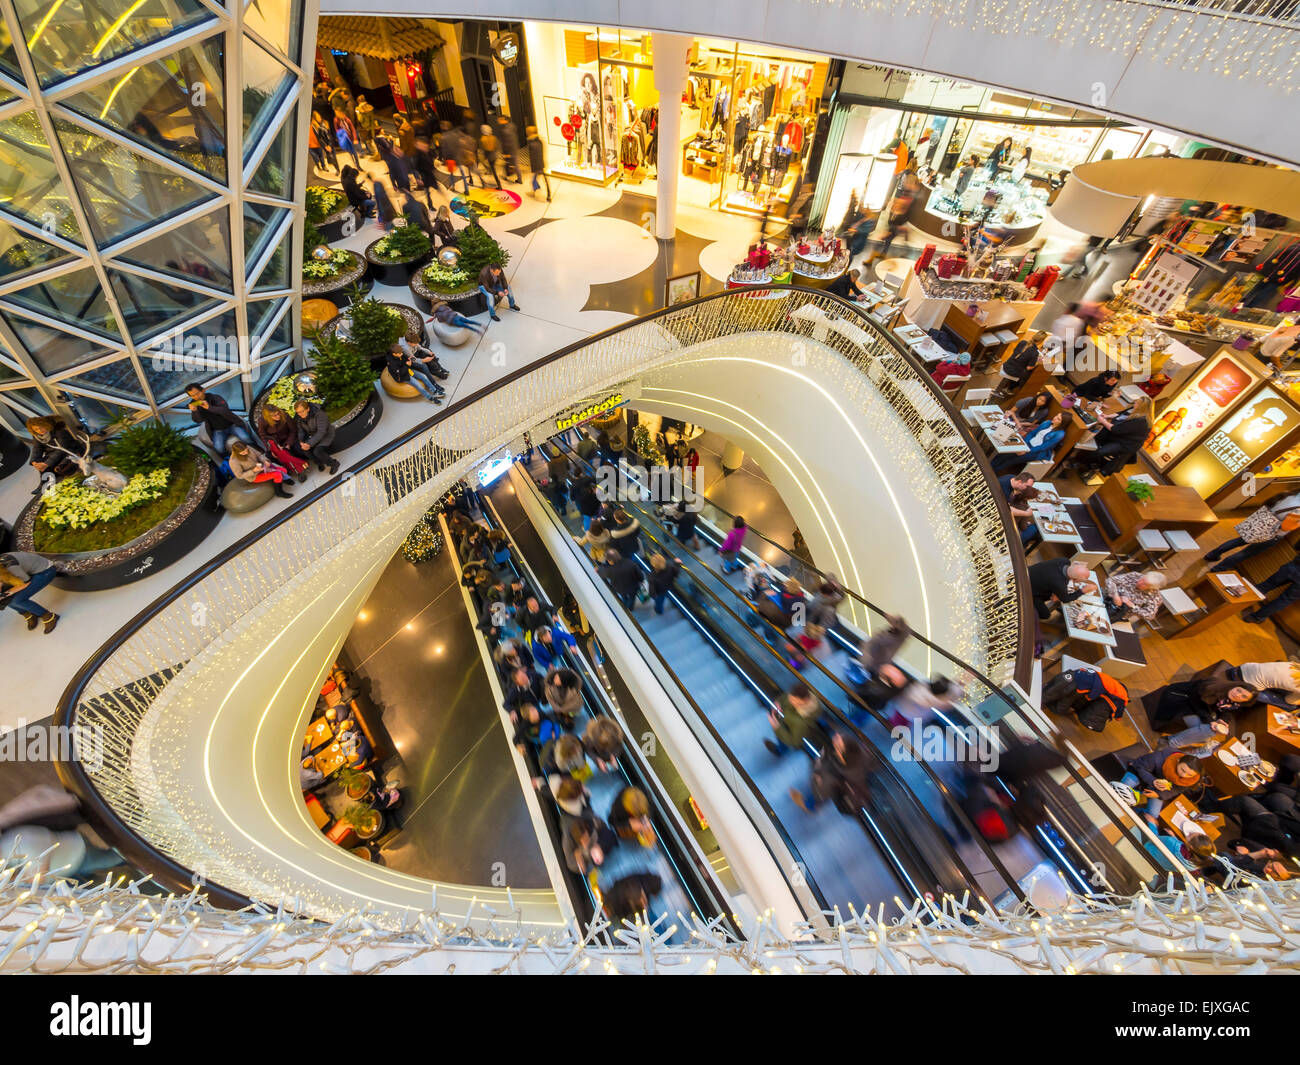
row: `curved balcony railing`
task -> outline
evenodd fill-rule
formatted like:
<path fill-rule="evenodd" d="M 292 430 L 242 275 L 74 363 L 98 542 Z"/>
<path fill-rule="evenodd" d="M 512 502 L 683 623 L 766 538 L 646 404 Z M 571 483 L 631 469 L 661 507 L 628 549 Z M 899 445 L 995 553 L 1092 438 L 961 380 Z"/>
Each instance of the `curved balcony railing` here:
<path fill-rule="evenodd" d="M 188 890 L 198 869 L 215 900 L 235 907 L 266 896 L 270 877 L 244 849 L 219 850 L 194 823 L 193 806 L 176 797 L 186 781 L 158 766 L 165 750 L 185 751 L 195 708 L 185 708 L 187 687 L 222 653 L 257 651 L 257 628 L 345 559 L 365 550 L 377 561 L 388 557 L 421 514 L 456 480 L 511 440 L 576 401 L 630 381 L 650 370 L 692 358 L 692 348 L 703 341 L 764 331 L 813 339 L 862 373 L 915 436 L 966 535 L 987 654 L 978 667 L 953 658 L 974 677 L 989 676 L 991 692 L 1007 700 L 997 685 L 1028 676 L 1032 663 L 1029 587 L 1008 508 L 970 431 L 914 357 L 852 304 L 822 292 L 777 285 L 765 294 L 726 292 L 660 311 L 580 341 L 515 372 L 437 414 L 301 498 L 172 588 L 120 629 L 80 670 L 63 694 L 56 716 L 58 724 L 102 730 L 106 755 L 99 764 L 60 763 L 60 777 L 109 833 L 126 858 L 173 889 Z M 458 897 L 515 906 L 508 893 L 450 885 L 439 896 L 445 907 Z M 281 723 L 288 752 L 303 703 Z M 293 895 L 312 913 L 312 884 L 301 882 Z"/>

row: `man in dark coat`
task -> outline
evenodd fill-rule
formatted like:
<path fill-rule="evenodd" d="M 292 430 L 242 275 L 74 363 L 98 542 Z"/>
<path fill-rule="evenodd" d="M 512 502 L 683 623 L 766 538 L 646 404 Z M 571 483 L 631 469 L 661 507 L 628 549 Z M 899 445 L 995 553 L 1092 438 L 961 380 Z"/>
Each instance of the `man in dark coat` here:
<path fill-rule="evenodd" d="M 626 609 L 632 612 L 636 603 L 636 595 L 642 579 L 642 572 L 634 557 L 623 557 L 617 550 L 611 548 L 606 551 L 605 562 L 599 571 Z"/>
<path fill-rule="evenodd" d="M 233 413 L 225 399 L 215 393 L 205 392 L 200 384 L 195 383 L 186 386 L 185 391 L 190 399 L 189 407 L 192 421 L 205 427 L 216 451 L 222 455 L 226 454 L 228 437 L 233 435 L 252 447 L 254 441 L 243 421 Z"/>

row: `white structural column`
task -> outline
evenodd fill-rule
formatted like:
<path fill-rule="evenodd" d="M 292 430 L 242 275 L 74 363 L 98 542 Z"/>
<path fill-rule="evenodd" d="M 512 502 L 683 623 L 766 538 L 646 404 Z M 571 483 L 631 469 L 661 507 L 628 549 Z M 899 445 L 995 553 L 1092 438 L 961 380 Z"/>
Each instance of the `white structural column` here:
<path fill-rule="evenodd" d="M 681 142 L 681 108 L 679 103 L 687 75 L 688 53 L 693 38 L 675 34 L 654 33 L 652 37 L 653 55 L 653 78 L 659 101 L 657 187 L 655 236 L 661 240 L 673 239 L 675 232 L 679 169 L 677 155 Z"/>

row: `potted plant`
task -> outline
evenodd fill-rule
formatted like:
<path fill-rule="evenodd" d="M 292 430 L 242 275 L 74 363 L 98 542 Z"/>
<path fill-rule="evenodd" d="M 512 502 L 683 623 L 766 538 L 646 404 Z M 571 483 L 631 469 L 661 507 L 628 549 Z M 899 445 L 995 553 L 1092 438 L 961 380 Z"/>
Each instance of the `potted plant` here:
<path fill-rule="evenodd" d="M 458 231 L 455 247 L 458 255 L 454 264 L 437 259 L 411 277 L 410 287 L 418 305 L 429 311 L 434 301 L 445 301 L 462 314 L 475 315 L 487 310 L 486 300 L 478 290 L 478 276 L 486 265 L 506 266 L 510 257 L 508 252 L 480 226 L 470 225 Z"/>
<path fill-rule="evenodd" d="M 365 253 L 369 266 L 370 276 L 377 282 L 394 285 L 405 285 L 432 253 L 432 241 L 420 227 L 409 223 L 395 226 L 392 231 L 369 245 Z"/>
<path fill-rule="evenodd" d="M 169 425 L 154 421 L 126 426 L 110 439 L 101 462 L 90 458 L 89 444 L 84 455 L 77 455 L 82 474 L 66 477 L 24 508 L 13 528 L 15 549 L 39 552 L 59 561 L 59 586 L 80 591 L 114 587 L 140 579 L 175 561 L 204 538 L 220 518 L 220 513 L 201 504 L 214 498 L 216 481 L 208 464 L 199 460 L 187 437 Z"/>
<path fill-rule="evenodd" d="M 370 806 L 363 803 L 354 803 L 347 808 L 341 816 L 341 820 L 348 824 L 356 833 L 359 839 L 366 841 L 374 839 L 382 832 L 384 821 L 382 813 Z"/>
<path fill-rule="evenodd" d="M 1147 482 L 1131 476 L 1124 489 L 1131 499 L 1140 504 L 1144 504 L 1154 499 L 1154 492 L 1152 486 Z"/>
<path fill-rule="evenodd" d="M 344 193 L 340 191 L 322 186 L 308 186 L 305 191 L 305 218 L 308 229 L 318 230 L 320 236 L 316 243 L 326 243 L 337 240 L 356 231 L 358 220 Z"/>
<path fill-rule="evenodd" d="M 332 337 L 317 339 L 312 358 L 317 393 L 335 429 L 334 449 L 342 450 L 360 441 L 377 423 L 382 410 L 382 395 L 374 386 L 377 374 L 369 359 L 363 356 L 353 342 Z"/>
<path fill-rule="evenodd" d="M 337 778 L 339 784 L 343 787 L 348 798 L 359 803 L 364 800 L 371 794 L 372 780 L 365 772 L 349 767 L 344 767 L 338 771 Z"/>
<path fill-rule="evenodd" d="M 378 300 L 367 298 L 354 299 L 347 313 L 348 322 L 347 343 L 363 358 L 370 360 L 372 365 L 382 362 L 392 346 L 406 332 L 406 322 L 398 310 Z"/>

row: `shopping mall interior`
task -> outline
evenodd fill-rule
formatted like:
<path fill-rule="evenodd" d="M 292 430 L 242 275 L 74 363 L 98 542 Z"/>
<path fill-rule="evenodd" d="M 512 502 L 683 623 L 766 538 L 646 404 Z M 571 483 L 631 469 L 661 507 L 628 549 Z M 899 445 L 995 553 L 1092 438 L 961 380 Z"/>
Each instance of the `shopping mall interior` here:
<path fill-rule="evenodd" d="M 1267 973 L 1295 967 L 1300 898 L 1300 151 L 1294 124 L 1300 10 L 1292 0 L 1082 0 L 1024 8 L 983 0 L 773 0 L 759 13 L 656 3 L 630 26 L 627 6 L 504 4 L 498 21 L 316 0 L 0 1 L 0 665 L 19 695 L 0 705 L 0 971 L 665 972 Z"/>

